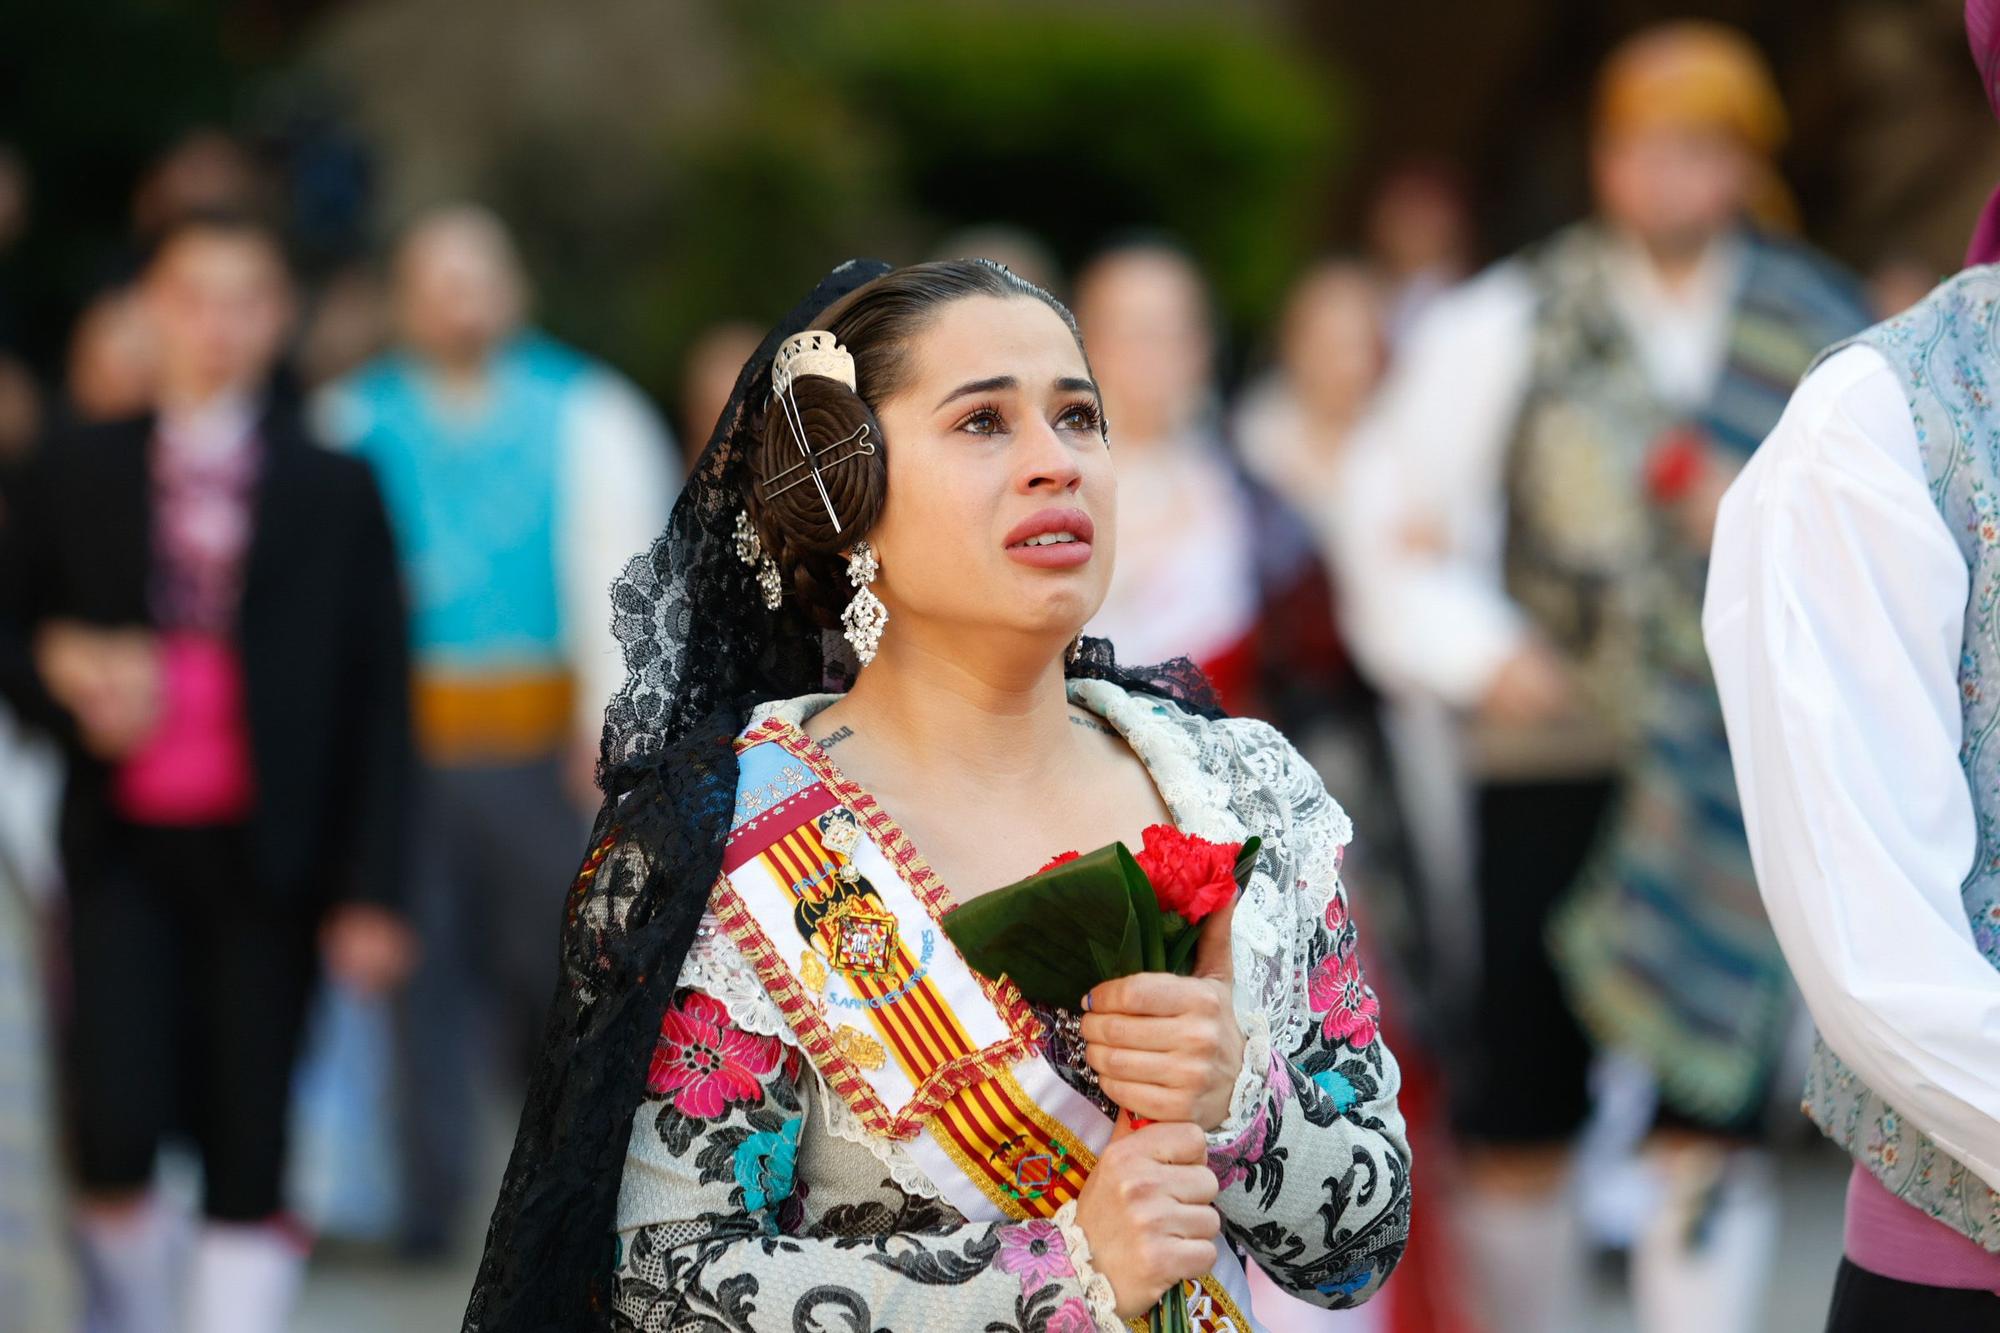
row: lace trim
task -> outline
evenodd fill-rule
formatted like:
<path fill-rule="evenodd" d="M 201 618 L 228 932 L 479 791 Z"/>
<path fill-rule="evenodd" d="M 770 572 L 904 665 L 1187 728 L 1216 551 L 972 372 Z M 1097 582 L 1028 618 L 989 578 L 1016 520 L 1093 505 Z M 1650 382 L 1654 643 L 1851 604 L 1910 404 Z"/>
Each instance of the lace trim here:
<path fill-rule="evenodd" d="M 861 1146 L 880 1162 L 895 1185 L 907 1195 L 929 1199 L 943 1199 L 942 1192 L 905 1149 L 902 1142 L 873 1133 L 866 1128 L 844 1099 L 833 1091 L 814 1067 L 824 1126 L 829 1135 Z"/>
<path fill-rule="evenodd" d="M 1254 1024 L 1268 1022 L 1268 1041 L 1279 1051 L 1297 1050 L 1309 1027 L 1307 947 L 1319 918 L 1339 895 L 1341 850 L 1352 838 L 1351 822 L 1312 768 L 1273 726 L 1251 719 L 1206 720 L 1164 701 L 1129 693 L 1108 681 L 1070 681 L 1070 698 L 1100 714 L 1124 736 L 1147 767 L 1176 821 L 1190 831 L 1217 841 L 1237 841 L 1255 833 L 1266 845 L 1240 899 L 1231 925 L 1237 1018 L 1247 1036 Z"/>
<path fill-rule="evenodd" d="M 701 991 L 723 1004 L 735 1026 L 758 1035 L 777 1038 L 796 1048 L 800 1042 L 752 968 L 712 914 L 705 914 L 698 925 L 696 939 L 685 961 L 679 983 Z"/>
<path fill-rule="evenodd" d="M 1126 1324 L 1116 1315 L 1116 1294 L 1109 1280 L 1092 1266 L 1089 1240 L 1076 1220 L 1077 1202 L 1073 1200 L 1062 1205 L 1052 1217 L 1064 1241 L 1076 1279 L 1082 1286 L 1086 1304 L 1100 1333 L 1126 1333 Z"/>
<path fill-rule="evenodd" d="M 1271 1090 L 1272 1057 L 1268 1022 L 1263 1015 L 1254 1015 L 1245 1033 L 1246 1039 L 1242 1063 L 1233 1086 L 1229 1110 L 1223 1122 L 1207 1136 L 1210 1153 L 1227 1152 L 1241 1147 L 1241 1142 L 1256 1126 L 1259 1117 L 1265 1113 Z"/>

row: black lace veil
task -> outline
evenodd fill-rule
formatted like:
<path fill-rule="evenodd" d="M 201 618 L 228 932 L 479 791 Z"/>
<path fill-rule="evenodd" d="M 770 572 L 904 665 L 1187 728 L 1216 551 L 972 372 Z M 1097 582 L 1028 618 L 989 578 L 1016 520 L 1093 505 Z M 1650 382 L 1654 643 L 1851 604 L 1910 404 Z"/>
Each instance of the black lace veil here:
<path fill-rule="evenodd" d="M 734 547 L 735 516 L 743 506 L 746 460 L 778 345 L 840 298 L 890 269 L 876 261 L 850 260 L 834 270 L 768 334 L 745 368 L 660 537 L 612 586 L 614 629 L 626 657 L 628 680 L 607 708 L 598 773 L 605 796 L 581 870 L 565 901 L 558 985 L 463 1326 L 465 1333 L 517 1333 L 613 1329 L 616 1206 L 630 1125 L 640 1102 L 657 1031 L 717 876 L 734 806 L 737 771 L 733 743 L 755 703 L 851 685 L 857 665 L 842 638 L 811 624 L 790 602 L 768 611 Z M 1213 716 L 1218 710 L 1205 677 L 1185 660 L 1146 670 L 1120 668 L 1105 640 L 1084 639 L 1068 674 L 1110 680 Z"/>

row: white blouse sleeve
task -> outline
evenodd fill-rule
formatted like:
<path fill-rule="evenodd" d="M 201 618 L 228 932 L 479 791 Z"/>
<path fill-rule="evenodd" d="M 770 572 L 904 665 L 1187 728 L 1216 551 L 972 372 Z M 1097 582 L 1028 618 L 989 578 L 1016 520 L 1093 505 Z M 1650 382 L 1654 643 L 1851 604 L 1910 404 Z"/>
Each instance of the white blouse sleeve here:
<path fill-rule="evenodd" d="M 1777 936 L 1826 1043 L 1889 1103 L 1992 1186 L 2000 1187 L 2000 975 L 1977 950 L 1959 892 L 1978 843 L 1971 792 L 1960 765 L 1959 668 L 1969 579 L 1966 564 L 1929 493 L 1904 392 L 1879 353 L 1856 347 L 1834 356 L 1806 379 L 1775 430 L 1731 489 L 1720 512 L 1705 610 L 1705 634 L 1725 713 L 1758 881 Z"/>
<path fill-rule="evenodd" d="M 1508 262 L 1436 302 L 1415 328 L 1373 410 L 1354 433 L 1335 506 L 1344 628 L 1365 670 L 1391 691 L 1432 696 L 1461 707 L 1475 703 L 1524 635 L 1525 619 L 1505 593 L 1500 570 L 1505 511 L 1502 463 L 1529 381 L 1535 293 L 1523 269 Z"/>

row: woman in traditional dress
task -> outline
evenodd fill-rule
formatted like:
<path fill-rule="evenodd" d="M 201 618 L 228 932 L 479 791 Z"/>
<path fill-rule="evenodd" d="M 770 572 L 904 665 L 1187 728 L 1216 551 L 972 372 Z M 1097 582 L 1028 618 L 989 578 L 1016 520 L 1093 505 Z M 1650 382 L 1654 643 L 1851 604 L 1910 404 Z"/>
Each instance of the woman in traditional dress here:
<path fill-rule="evenodd" d="M 1103 600 L 1113 558 L 1116 486 L 1099 397 L 1069 312 L 1045 292 L 983 260 L 894 269 L 852 261 L 833 272 L 753 355 L 664 536 L 613 591 L 632 676 L 606 717 L 603 810 L 567 908 L 561 989 L 465 1326 L 480 1333 L 533 1329 L 1116 1329 L 1175 1291 L 1196 1329 L 1257 1328 L 1244 1296 L 1244 1255 L 1286 1289 L 1333 1308 L 1367 1299 L 1395 1264 L 1408 1229 L 1410 1182 L 1395 1063 L 1378 1038 L 1378 1003 L 1361 978 L 1338 866 L 1349 823 L 1309 767 L 1269 725 L 1221 717 L 1186 663 L 1135 673 L 1078 632 Z M 1264 839 L 1243 895 L 1206 926 L 1194 976 L 1140 975 L 1098 986 L 1081 1015 L 1039 1009 L 969 971 L 938 924 L 950 906 L 1032 873 L 1058 852 L 1128 842 L 1159 822 L 1220 842 Z M 1154 1123 L 1113 1130 L 1118 1107 Z"/>

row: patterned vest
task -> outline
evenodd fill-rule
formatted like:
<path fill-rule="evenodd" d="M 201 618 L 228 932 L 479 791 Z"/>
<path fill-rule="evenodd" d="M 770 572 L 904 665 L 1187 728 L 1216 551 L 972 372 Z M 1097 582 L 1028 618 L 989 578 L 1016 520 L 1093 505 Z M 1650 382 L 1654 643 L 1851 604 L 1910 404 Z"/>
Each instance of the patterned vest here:
<path fill-rule="evenodd" d="M 1904 387 L 1931 492 L 1971 572 L 1960 672 L 1964 719 L 1961 761 L 1972 792 L 1978 827 L 1978 851 L 1961 891 L 1976 943 L 1990 964 L 2000 969 L 2000 689 L 1985 689 L 1982 680 L 2000 681 L 2000 408 L 1993 396 L 2000 377 L 2000 265 L 1965 270 L 1906 312 L 1850 340 L 1882 354 Z M 1804 1107 L 1815 1123 L 1900 1199 L 1992 1251 L 2000 1252 L 2000 1196 L 1897 1113 L 1821 1042 L 1816 1046 Z"/>
<path fill-rule="evenodd" d="M 1685 416 L 1660 400 L 1617 311 L 1608 274 L 1609 237 L 1597 223 L 1583 223 L 1556 234 L 1524 258 L 1538 293 L 1529 384 L 1507 455 L 1504 572 L 1508 594 L 1568 659 L 1592 707 L 1589 722 L 1527 735 L 1475 737 L 1487 775 L 1496 777 L 1599 773 L 1623 769 L 1651 714 L 1694 710 L 1702 719 L 1676 718 L 1669 726 L 1679 736 L 1696 729 L 1714 738 L 1708 764 L 1728 788 L 1730 768 L 1698 625 L 1708 552 L 1681 538 L 1649 494 L 1648 469 L 1657 445 L 1690 430 L 1712 454 L 1737 468 L 1775 424 L 1798 378 L 1818 349 L 1863 327 L 1867 320 L 1848 276 L 1808 249 L 1750 231 L 1742 235 L 1743 265 L 1722 366 L 1707 404 Z"/>

